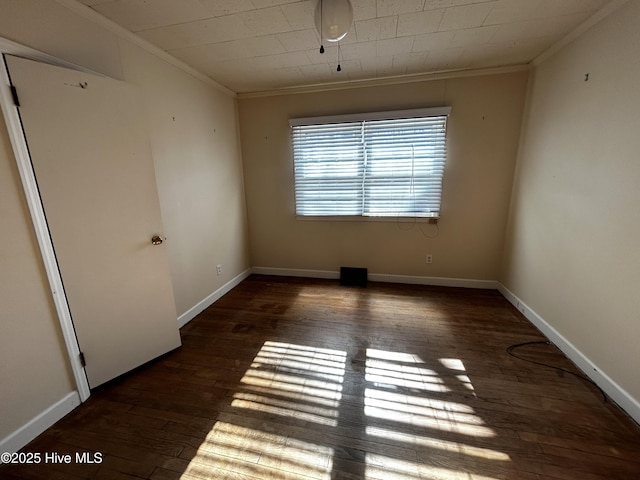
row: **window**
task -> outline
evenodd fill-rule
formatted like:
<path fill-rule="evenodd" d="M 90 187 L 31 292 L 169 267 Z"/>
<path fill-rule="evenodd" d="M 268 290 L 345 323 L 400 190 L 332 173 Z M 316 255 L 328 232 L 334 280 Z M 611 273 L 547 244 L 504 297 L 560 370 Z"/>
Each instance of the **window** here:
<path fill-rule="evenodd" d="M 451 107 L 368 114 L 294 119 L 290 120 L 294 156 L 296 213 L 300 216 L 426 217 L 439 218 L 442 180 L 446 158 L 446 122 Z"/>

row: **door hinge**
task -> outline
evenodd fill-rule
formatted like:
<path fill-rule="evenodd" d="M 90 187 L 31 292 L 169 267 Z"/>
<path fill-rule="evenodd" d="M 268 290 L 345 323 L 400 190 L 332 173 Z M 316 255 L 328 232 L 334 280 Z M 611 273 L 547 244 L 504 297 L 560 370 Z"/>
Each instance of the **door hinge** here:
<path fill-rule="evenodd" d="M 85 357 L 83 352 L 80 352 L 79 355 L 79 357 L 82 367 L 86 367 L 86 362 Z"/>
<path fill-rule="evenodd" d="M 13 99 L 15 106 L 20 107 L 20 104 L 18 96 L 16 87 L 12 85 L 10 85 L 10 88 Z"/>

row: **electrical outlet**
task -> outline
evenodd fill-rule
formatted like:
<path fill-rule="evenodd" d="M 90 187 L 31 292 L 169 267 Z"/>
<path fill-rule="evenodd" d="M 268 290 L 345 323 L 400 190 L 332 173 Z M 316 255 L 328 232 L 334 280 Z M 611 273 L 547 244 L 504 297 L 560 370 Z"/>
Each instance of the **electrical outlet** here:
<path fill-rule="evenodd" d="M 426 260 L 426 264 L 432 264 L 433 260 L 433 258 L 432 254 L 427 254 L 426 257 L 425 262 Z"/>
<path fill-rule="evenodd" d="M 221 264 L 218 264 L 216 267 L 216 271 L 218 276 L 222 274 L 222 268 Z"/>

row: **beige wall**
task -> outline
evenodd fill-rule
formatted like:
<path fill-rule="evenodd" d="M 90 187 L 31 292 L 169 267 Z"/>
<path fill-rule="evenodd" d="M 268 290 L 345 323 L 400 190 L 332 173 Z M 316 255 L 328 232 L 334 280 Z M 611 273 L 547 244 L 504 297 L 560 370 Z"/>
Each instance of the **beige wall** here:
<path fill-rule="evenodd" d="M 214 90 L 211 86 L 187 75 L 137 47 L 126 44 L 121 47 L 122 63 L 126 80 L 144 87 L 152 148 L 178 315 L 182 314 L 250 266 L 240 147 L 235 99 Z M 216 273 L 216 264 L 222 265 L 222 276 Z"/>
<path fill-rule="evenodd" d="M 239 106 L 252 264 L 259 267 L 337 271 L 341 265 L 367 267 L 370 273 L 489 280 L 497 279 L 526 87 L 527 72 L 514 73 L 324 92 L 239 99 Z M 367 222 L 301 221 L 295 219 L 293 170 L 288 119 L 296 117 L 437 106 L 452 105 L 452 112 L 448 125 L 448 157 L 443 184 L 442 214 L 437 237 L 434 226 L 371 221 Z M 427 265 L 424 258 L 427 253 L 433 254 L 433 264 Z"/>
<path fill-rule="evenodd" d="M 0 36 L 107 75 L 139 85 L 146 104 L 153 153 L 178 315 L 183 313 L 249 267 L 246 218 L 235 99 L 162 60 L 117 34 L 86 17 L 51 0 L 0 0 Z M 14 171 L 15 161 L 6 139 L 6 129 L 3 123 L 0 127 L 0 161 L 2 241 L 0 254 L 1 304 L 0 367 L 0 440 L 73 389 L 55 315 L 42 271 L 40 258 L 31 233 L 30 218 L 23 204 L 21 187 Z M 223 275 L 216 276 L 215 264 L 223 264 Z"/>
<path fill-rule="evenodd" d="M 65 348 L 55 310 L 49 293 L 47 280 L 21 187 L 17 169 L 2 116 L 0 114 L 0 224 L 2 228 L 2 237 L 0 241 L 0 369 L 0 440 L 74 389 L 72 376 L 68 365 Z"/>
<path fill-rule="evenodd" d="M 513 194 L 501 281 L 506 286 L 636 400 L 640 401 L 638 340 L 640 335 L 640 134 L 639 50 L 640 1 L 627 4 L 534 70 Z M 583 81 L 588 72 L 589 82 Z"/>

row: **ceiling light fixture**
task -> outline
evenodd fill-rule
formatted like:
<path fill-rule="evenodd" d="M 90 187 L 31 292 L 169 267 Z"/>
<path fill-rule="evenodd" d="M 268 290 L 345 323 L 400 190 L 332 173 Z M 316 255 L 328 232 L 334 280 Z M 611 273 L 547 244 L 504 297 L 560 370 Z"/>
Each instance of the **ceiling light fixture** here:
<path fill-rule="evenodd" d="M 325 49 L 323 44 L 325 40 L 329 42 L 338 42 L 344 38 L 348 33 L 351 27 L 353 20 L 353 9 L 350 0 L 318 0 L 315 11 L 315 25 L 321 39 L 320 54 L 324 53 Z M 341 71 L 340 60 L 340 48 L 338 43 L 338 62 L 337 71 Z"/>

